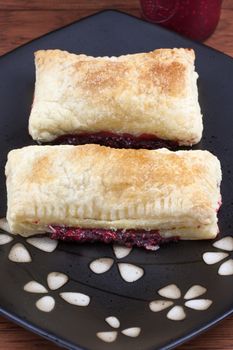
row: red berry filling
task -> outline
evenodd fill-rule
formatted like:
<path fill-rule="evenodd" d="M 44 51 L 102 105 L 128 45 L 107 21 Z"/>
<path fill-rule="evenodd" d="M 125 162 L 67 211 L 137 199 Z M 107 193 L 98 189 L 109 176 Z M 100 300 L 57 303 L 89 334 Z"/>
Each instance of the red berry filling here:
<path fill-rule="evenodd" d="M 69 227 L 57 226 L 50 225 L 51 233 L 51 238 L 66 241 L 74 241 L 78 243 L 83 243 L 87 242 L 92 243 L 96 242 L 111 243 L 118 243 L 130 247 L 135 246 L 144 248 L 150 250 L 154 250 L 158 245 L 172 241 L 175 242 L 179 240 L 179 237 L 164 238 L 160 235 L 158 230 L 153 230 L 149 231 L 143 230 L 132 230 L 134 229 L 125 230 L 117 229 L 119 230 L 97 229 L 89 229 Z"/>
<path fill-rule="evenodd" d="M 217 204 L 216 212 L 218 212 L 220 208 L 222 205 L 222 198 L 220 195 L 220 197 Z"/>
<path fill-rule="evenodd" d="M 99 144 L 104 146 L 108 146 L 114 148 L 122 148 L 145 149 L 154 149 L 163 148 L 163 147 L 175 150 L 178 146 L 178 142 L 173 141 L 165 140 L 158 138 L 153 135 L 145 134 L 139 136 L 135 136 L 126 133 L 122 134 L 116 134 L 109 132 L 99 132 L 97 133 L 87 133 L 70 135 L 70 134 L 60 136 L 51 143 L 54 144 L 68 144 L 72 145 L 95 144 Z"/>

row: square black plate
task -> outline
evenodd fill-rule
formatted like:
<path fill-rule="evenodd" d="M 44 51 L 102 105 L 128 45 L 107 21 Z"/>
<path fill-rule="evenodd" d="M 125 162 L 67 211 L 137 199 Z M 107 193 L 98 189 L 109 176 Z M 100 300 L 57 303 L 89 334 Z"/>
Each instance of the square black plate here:
<path fill-rule="evenodd" d="M 87 349 L 92 350 L 115 349 L 128 350 L 170 349 L 206 329 L 231 313 L 233 309 L 233 275 L 220 275 L 217 270 L 232 272 L 231 238 L 220 242 L 221 248 L 212 247 L 213 242 L 182 242 L 164 247 L 154 253 L 136 249 L 123 258 L 117 258 L 111 247 L 98 244 L 77 246 L 73 244 L 60 243 L 53 253 L 46 253 L 18 237 L 7 243 L 7 236 L 0 236 L 4 238 L 0 247 L 0 278 L 1 282 L 0 295 L 1 313 L 27 328 L 71 349 Z M 200 103 L 204 117 L 204 133 L 200 148 L 209 150 L 219 157 L 222 163 L 223 175 L 222 191 L 223 197 L 223 205 L 219 215 L 221 235 L 230 236 L 232 231 L 233 191 L 232 173 L 233 169 L 233 97 L 233 60 L 221 53 L 181 37 L 164 29 L 115 11 L 104 11 L 40 38 L 5 55 L 0 58 L 0 104 L 1 108 L 0 147 L 0 187 L 1 191 L 0 214 L 4 217 L 6 210 L 6 200 L 4 170 L 8 150 L 33 143 L 27 132 L 28 117 L 33 96 L 34 74 L 33 52 L 39 49 L 58 48 L 77 53 L 85 53 L 91 55 L 117 55 L 147 51 L 157 48 L 190 47 L 195 49 L 197 58 L 196 67 L 200 77 L 199 82 Z M 172 321 L 166 317 L 171 307 L 159 312 L 152 312 L 149 307 L 150 301 L 159 299 L 166 301 L 166 297 L 159 296 L 158 290 L 170 284 L 176 284 L 181 291 L 181 297 L 172 294 L 174 305 L 182 306 L 186 316 L 183 321 Z M 29 293 L 22 289 L 32 279 L 46 286 L 49 295 L 55 300 L 55 308 L 50 312 L 41 312 L 35 305 L 36 301 L 42 297 L 44 293 Z M 184 296 L 187 290 L 193 285 L 202 285 L 207 291 L 197 299 L 210 299 L 213 303 L 205 310 L 194 310 L 186 306 Z M 140 266 L 146 273 L 135 282 L 127 283 L 120 274 L 120 268 L 126 268 L 125 262 Z M 18 263 L 8 260 L 9 251 L 18 243 L 23 244 L 31 256 L 32 262 Z M 88 307 L 71 305 L 60 297 L 63 292 L 83 293 L 91 297 Z M 46 280 L 48 274 L 55 271 L 66 274 L 69 279 L 65 285 L 55 290 L 49 290 Z M 101 274 L 92 273 L 89 265 L 94 260 L 102 257 L 112 258 L 113 264 L 111 269 Z M 225 259 L 212 265 L 207 265 L 202 258 L 205 252 L 223 253 L 225 249 L 225 255 L 214 255 Z M 97 332 L 117 331 L 117 339 L 109 344 L 96 337 Z M 120 321 L 120 328 L 113 329 L 104 319 L 109 316 L 116 316 Z M 139 327 L 141 331 L 137 337 L 132 337 L 122 334 L 123 329 Z"/>

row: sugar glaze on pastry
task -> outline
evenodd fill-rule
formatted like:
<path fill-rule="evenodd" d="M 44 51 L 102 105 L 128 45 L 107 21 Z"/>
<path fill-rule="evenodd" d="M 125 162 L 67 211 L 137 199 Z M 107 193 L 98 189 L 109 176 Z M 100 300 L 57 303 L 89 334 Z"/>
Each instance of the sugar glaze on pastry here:
<path fill-rule="evenodd" d="M 198 101 L 197 76 L 194 65 L 195 55 L 193 49 L 161 49 L 146 53 L 130 54 L 117 57 L 93 57 L 82 54 L 78 55 L 59 50 L 40 50 L 35 53 L 36 79 L 34 101 L 29 120 L 29 132 L 33 139 L 44 142 L 49 142 L 65 135 L 73 135 L 85 137 L 90 134 L 99 136 L 99 133 L 109 133 L 115 135 L 122 135 L 127 134 L 136 138 L 146 135 L 164 140 L 173 141 L 180 145 L 191 145 L 200 141 L 202 134 L 202 117 Z"/>
<path fill-rule="evenodd" d="M 11 151 L 8 155 L 6 167 L 8 205 L 7 218 L 11 232 L 27 236 L 48 231 L 50 226 L 95 229 L 120 230 L 142 230 L 149 232 L 156 229 L 161 236 L 166 238 L 178 236 L 182 239 L 205 239 L 214 238 L 218 232 L 217 219 L 217 213 L 220 201 L 221 168 L 218 159 L 208 151 L 185 151 L 171 152 L 166 149 L 152 150 L 136 150 L 116 149 L 94 145 L 75 146 L 66 145 L 62 146 L 31 146 Z"/>

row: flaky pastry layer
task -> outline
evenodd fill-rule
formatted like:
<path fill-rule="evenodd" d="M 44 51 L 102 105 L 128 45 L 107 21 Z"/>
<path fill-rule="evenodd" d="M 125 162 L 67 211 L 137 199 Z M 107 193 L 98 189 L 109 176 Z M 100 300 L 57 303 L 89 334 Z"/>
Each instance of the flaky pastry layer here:
<path fill-rule="evenodd" d="M 195 55 L 192 49 L 161 49 L 146 53 L 131 54 L 118 57 L 94 57 L 83 55 L 77 55 L 59 50 L 40 50 L 35 53 L 36 79 L 34 100 L 29 121 L 29 132 L 34 139 L 44 142 L 52 141 L 61 135 L 91 133 L 106 131 L 118 134 L 126 133 L 136 136 L 144 134 L 149 134 L 161 139 L 170 140 L 186 145 L 196 144 L 201 139 L 202 131 L 202 117 L 198 101 L 197 80 L 198 75 L 195 71 L 194 64 Z"/>
<path fill-rule="evenodd" d="M 221 174 L 220 164 L 217 158 L 207 151 L 184 151 L 172 152 L 165 149 L 153 150 L 137 150 L 115 149 L 95 145 L 73 146 L 31 146 L 11 151 L 8 156 L 6 168 L 8 203 L 7 218 L 11 231 L 26 236 L 42 232 L 48 231 L 48 225 L 90 228 L 158 230 L 163 237 L 179 236 L 184 239 L 203 239 L 216 237 L 217 231 L 217 217 L 216 213 L 219 207 Z"/>

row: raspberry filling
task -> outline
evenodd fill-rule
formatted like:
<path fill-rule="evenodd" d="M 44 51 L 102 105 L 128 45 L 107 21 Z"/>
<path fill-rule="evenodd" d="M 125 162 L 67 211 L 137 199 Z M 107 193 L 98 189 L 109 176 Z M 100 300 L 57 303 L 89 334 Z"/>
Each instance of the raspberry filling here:
<path fill-rule="evenodd" d="M 97 229 L 89 229 L 69 227 L 56 226 L 50 225 L 49 227 L 51 231 L 51 238 L 66 241 L 74 241 L 78 243 L 83 243 L 87 242 L 92 243 L 96 242 L 111 243 L 118 243 L 130 247 L 135 246 L 144 248 L 150 250 L 155 250 L 158 245 L 170 242 L 172 241 L 175 242 L 179 240 L 179 237 L 164 238 L 160 235 L 158 230 L 153 230 L 149 231 L 143 230 L 132 230 L 134 229 L 125 230 L 117 229 L 119 230 Z"/>
<path fill-rule="evenodd" d="M 217 214 L 219 210 L 222 205 L 222 198 L 220 195 L 220 197 L 217 204 L 216 212 Z"/>
<path fill-rule="evenodd" d="M 139 136 L 134 136 L 130 134 L 125 133 L 121 134 L 117 134 L 109 132 L 100 132 L 96 133 L 92 133 L 72 134 L 63 135 L 54 140 L 51 144 L 67 144 L 72 145 L 95 144 L 99 144 L 103 146 L 108 146 L 114 148 L 121 148 L 144 149 L 156 149 L 165 147 L 166 148 L 174 150 L 178 148 L 179 144 L 175 141 L 165 140 L 158 138 L 156 136 L 148 134 L 143 134 Z"/>

